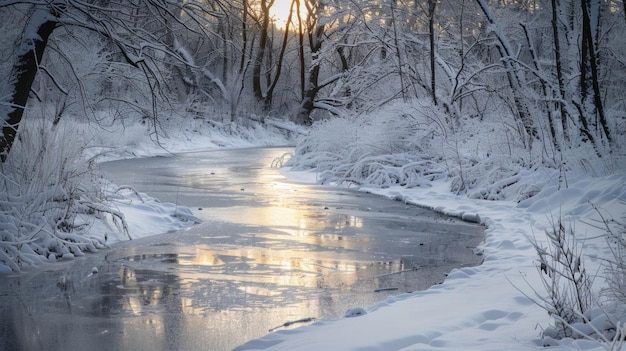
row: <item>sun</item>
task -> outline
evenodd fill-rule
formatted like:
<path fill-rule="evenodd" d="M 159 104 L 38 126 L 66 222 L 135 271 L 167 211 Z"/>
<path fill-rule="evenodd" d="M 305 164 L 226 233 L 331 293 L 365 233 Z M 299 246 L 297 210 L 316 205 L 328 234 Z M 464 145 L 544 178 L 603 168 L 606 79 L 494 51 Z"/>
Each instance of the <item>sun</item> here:
<path fill-rule="evenodd" d="M 274 19 L 276 27 L 283 30 L 286 26 L 293 0 L 275 0 L 273 5 L 270 10 L 272 18 Z M 297 26 L 296 6 L 297 5 L 293 4 L 293 9 L 292 22 L 289 29 L 293 31 L 294 29 L 294 22 Z M 305 7 L 301 2 L 300 10 L 301 18 L 304 18 L 306 11 Z"/>

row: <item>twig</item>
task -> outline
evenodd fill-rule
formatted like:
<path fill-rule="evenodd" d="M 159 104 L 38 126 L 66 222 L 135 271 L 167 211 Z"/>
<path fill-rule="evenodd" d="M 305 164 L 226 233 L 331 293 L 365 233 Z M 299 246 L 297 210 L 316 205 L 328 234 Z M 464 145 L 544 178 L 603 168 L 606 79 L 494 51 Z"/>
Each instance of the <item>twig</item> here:
<path fill-rule="evenodd" d="M 285 327 L 288 327 L 294 324 L 302 323 L 306 323 L 311 322 L 315 320 L 315 318 L 309 317 L 305 318 L 303 318 L 298 320 L 285 322 L 285 323 L 279 326 L 269 329 L 269 332 L 272 332 L 277 329 Z"/>

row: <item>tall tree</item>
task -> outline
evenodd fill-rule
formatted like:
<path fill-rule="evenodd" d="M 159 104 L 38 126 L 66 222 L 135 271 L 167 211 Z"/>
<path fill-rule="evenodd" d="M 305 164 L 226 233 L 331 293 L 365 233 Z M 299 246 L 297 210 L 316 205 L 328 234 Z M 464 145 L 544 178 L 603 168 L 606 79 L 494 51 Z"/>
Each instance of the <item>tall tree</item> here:
<path fill-rule="evenodd" d="M 306 84 L 306 70 L 304 48 L 304 29 L 303 20 L 301 14 L 301 4 L 300 0 L 294 0 L 296 4 L 296 8 L 298 24 L 298 50 L 299 64 L 300 96 L 300 101 L 304 100 Z"/>
<path fill-rule="evenodd" d="M 256 98 L 260 101 L 264 100 L 264 95 L 262 85 L 262 71 L 264 59 L 267 50 L 271 17 L 270 10 L 274 3 L 274 0 L 259 0 L 260 10 L 258 21 L 260 34 L 259 35 L 259 43 L 254 61 L 253 62 L 253 91 Z"/>
<path fill-rule="evenodd" d="M 50 36 L 58 24 L 58 19 L 63 8 L 62 2 L 57 1 L 48 6 L 34 6 L 31 11 L 20 42 L 15 52 L 16 60 L 10 74 L 9 87 L 9 100 L 5 103 L 0 105 L 0 118 L 3 122 L 2 133 L 0 137 L 0 160 L 5 162 L 15 140 L 29 96 L 31 88 L 37 73 L 39 65 L 42 60 Z"/>
<path fill-rule="evenodd" d="M 598 0 L 581 0 L 582 16 L 582 43 L 581 76 L 580 80 L 583 105 L 589 94 L 591 94 L 593 103 L 599 126 L 609 142 L 611 141 L 611 136 L 604 110 L 600 87 L 597 42 L 599 36 L 600 8 L 602 3 Z M 588 81 L 589 77 L 591 81 L 591 88 L 588 87 Z"/>
<path fill-rule="evenodd" d="M 277 63 L 275 76 L 272 79 L 271 75 L 269 79 L 270 80 L 268 89 L 266 94 L 265 101 L 266 109 L 271 105 L 275 90 L 282 72 L 283 62 L 288 43 L 288 37 L 290 33 L 289 27 L 292 20 L 292 16 L 296 0 L 292 0 L 290 5 L 288 17 L 285 26 L 283 34 L 283 38 Z"/>
<path fill-rule="evenodd" d="M 321 21 L 324 11 L 325 4 L 321 1 L 315 0 L 304 0 L 307 11 L 307 16 L 306 25 L 308 38 L 308 42 L 311 54 L 311 60 L 312 62 L 308 77 L 308 83 L 299 113 L 299 121 L 305 124 L 312 123 L 309 117 L 315 106 L 315 100 L 320 88 L 319 81 L 321 66 L 318 59 L 321 52 L 325 29 L 325 24 Z"/>
<path fill-rule="evenodd" d="M 438 104 L 437 100 L 436 89 L 436 79 L 435 56 L 435 13 L 437 2 L 437 0 L 428 0 L 428 7 L 429 29 L 429 47 L 431 78 L 431 87 L 432 97 L 434 105 Z"/>
<path fill-rule="evenodd" d="M 533 138 L 537 137 L 537 130 L 535 126 L 526 101 L 525 100 L 523 91 L 526 86 L 523 80 L 522 71 L 517 60 L 514 55 L 513 47 L 506 36 L 501 30 L 497 29 L 497 24 L 493 15 L 486 1 L 484 0 L 476 0 L 480 8 L 487 19 L 489 25 L 494 28 L 493 32 L 497 40 L 496 47 L 502 59 L 502 63 L 504 67 L 508 83 L 511 90 L 518 119 L 524 129 L 525 135 L 522 135 L 524 142 L 527 147 L 531 147 Z"/>
<path fill-rule="evenodd" d="M 555 65 L 558 89 L 557 103 L 559 108 L 561 120 L 562 131 L 564 139 L 567 143 L 569 140 L 568 115 L 565 104 L 566 99 L 565 92 L 565 86 L 563 72 L 561 53 L 561 43 L 559 27 L 560 25 L 558 18 L 559 9 L 558 2 L 560 0 L 551 0 L 551 7 L 552 11 L 551 24 L 552 29 L 555 60 Z"/>

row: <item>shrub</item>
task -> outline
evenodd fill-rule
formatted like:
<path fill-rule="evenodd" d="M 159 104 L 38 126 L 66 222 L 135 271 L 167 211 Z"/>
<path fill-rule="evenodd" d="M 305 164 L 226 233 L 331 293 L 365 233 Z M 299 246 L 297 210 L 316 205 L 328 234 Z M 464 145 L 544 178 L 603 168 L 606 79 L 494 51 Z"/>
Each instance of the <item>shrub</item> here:
<path fill-rule="evenodd" d="M 92 252 L 106 245 L 106 237 L 97 238 L 89 237 L 88 232 L 90 223 L 87 218 L 102 218 L 107 215 L 123 231 L 126 225 L 122 215 L 104 204 L 104 199 L 98 177 L 94 174 L 90 163 L 85 161 L 82 155 L 84 144 L 80 142 L 76 131 L 54 126 L 44 121 L 35 121 L 24 124 L 20 130 L 19 139 L 15 144 L 6 162 L 0 165 L 0 271 L 17 271 L 24 265 L 38 264 L 47 260 L 67 259 L 83 255 L 83 252 Z"/>

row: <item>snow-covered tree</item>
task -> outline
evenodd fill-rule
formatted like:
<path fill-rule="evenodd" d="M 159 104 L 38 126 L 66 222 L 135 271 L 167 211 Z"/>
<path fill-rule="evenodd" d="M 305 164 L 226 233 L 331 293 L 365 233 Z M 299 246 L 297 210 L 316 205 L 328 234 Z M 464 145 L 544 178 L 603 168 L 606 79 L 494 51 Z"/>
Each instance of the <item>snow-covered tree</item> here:
<path fill-rule="evenodd" d="M 0 105 L 0 120 L 3 126 L 3 132 L 0 138 L 0 157 L 5 161 L 14 142 L 36 77 L 43 71 L 50 77 L 55 84 L 60 82 L 53 72 L 41 69 L 46 60 L 45 54 L 51 40 L 55 40 L 54 34 L 59 32 L 84 35 L 83 41 L 89 38 L 103 38 L 108 42 L 109 60 L 131 66 L 143 73 L 153 97 L 157 96 L 164 83 L 164 77 L 157 67 L 157 63 L 167 57 L 174 61 L 188 63 L 176 50 L 175 29 L 182 27 L 191 31 L 195 29 L 188 23 L 203 21 L 212 13 L 201 4 L 196 2 L 141 0 L 122 2 L 84 1 L 64 0 L 42 1 L 5 1 L 0 4 L 0 16 L 5 19 L 12 18 L 22 20 L 26 24 L 12 33 L 14 44 L 10 60 L 11 66 L 7 68 L 7 83 L 2 86 L 2 101 Z M 68 64 L 72 65 L 81 61 L 80 52 L 62 53 Z M 62 85 L 56 85 L 62 90 Z"/>

